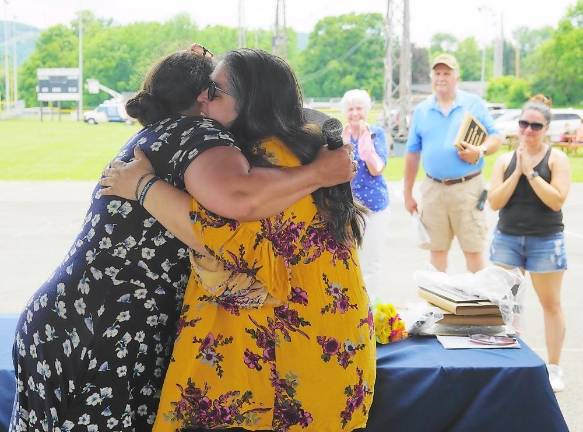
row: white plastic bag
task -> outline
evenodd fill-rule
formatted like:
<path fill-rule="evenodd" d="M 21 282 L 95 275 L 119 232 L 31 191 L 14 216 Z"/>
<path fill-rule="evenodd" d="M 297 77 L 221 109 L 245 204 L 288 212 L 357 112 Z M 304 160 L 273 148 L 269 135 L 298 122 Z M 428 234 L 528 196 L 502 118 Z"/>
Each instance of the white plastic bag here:
<path fill-rule="evenodd" d="M 435 323 L 443 318 L 443 313 L 437 308 L 431 306 L 424 302 L 416 302 L 418 303 L 408 304 L 406 308 L 399 310 L 399 314 L 403 320 L 406 326 L 407 333 L 411 335 L 422 334 L 427 330 L 435 325 Z"/>
<path fill-rule="evenodd" d="M 425 226 L 423 224 L 418 213 L 414 212 L 412 215 L 412 226 L 416 244 L 420 248 L 425 249 L 429 249 L 430 243 L 430 237 Z"/>
<path fill-rule="evenodd" d="M 487 299 L 499 307 L 504 322 L 510 331 L 514 331 L 514 324 L 520 309 L 521 286 L 523 286 L 524 277 L 518 269 L 508 270 L 498 266 L 491 266 L 475 273 L 466 273 L 451 275 L 436 271 L 416 271 L 413 276 L 417 285 L 430 288 L 453 289 L 461 293 L 471 296 L 479 296 Z"/>

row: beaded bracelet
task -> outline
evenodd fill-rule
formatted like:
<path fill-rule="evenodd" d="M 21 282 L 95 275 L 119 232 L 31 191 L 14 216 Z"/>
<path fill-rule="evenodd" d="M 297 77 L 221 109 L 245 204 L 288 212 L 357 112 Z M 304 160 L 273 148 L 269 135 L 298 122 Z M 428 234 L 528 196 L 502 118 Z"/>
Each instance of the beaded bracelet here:
<path fill-rule="evenodd" d="M 145 198 L 147 193 L 154 183 L 161 179 L 157 176 L 153 176 L 153 177 L 149 179 L 140 193 L 138 200 L 139 204 L 143 206 L 144 204 Z"/>
<path fill-rule="evenodd" d="M 142 182 L 148 175 L 153 174 L 152 172 L 147 172 L 140 177 L 136 185 L 135 194 L 135 199 L 138 200 L 139 200 L 139 189 Z"/>

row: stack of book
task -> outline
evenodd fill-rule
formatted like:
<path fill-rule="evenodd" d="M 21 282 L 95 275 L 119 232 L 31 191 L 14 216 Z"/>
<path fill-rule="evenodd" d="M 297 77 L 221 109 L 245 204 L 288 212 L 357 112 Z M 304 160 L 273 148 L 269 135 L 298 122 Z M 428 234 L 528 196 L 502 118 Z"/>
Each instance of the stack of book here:
<path fill-rule="evenodd" d="M 419 287 L 418 292 L 421 298 L 427 301 L 432 305 L 442 310 L 444 317 L 438 324 L 466 326 L 496 326 L 505 325 L 498 306 L 484 298 L 465 294 L 455 289 Z"/>

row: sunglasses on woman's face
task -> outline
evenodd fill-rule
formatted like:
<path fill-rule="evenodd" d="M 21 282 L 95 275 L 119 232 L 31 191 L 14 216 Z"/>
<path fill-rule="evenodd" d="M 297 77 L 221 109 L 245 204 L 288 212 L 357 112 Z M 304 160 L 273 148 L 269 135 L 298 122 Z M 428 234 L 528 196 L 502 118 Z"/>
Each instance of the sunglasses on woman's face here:
<path fill-rule="evenodd" d="M 216 82 L 210 80 L 208 85 L 207 94 L 208 100 L 211 101 L 216 97 L 218 91 L 219 92 L 220 92 L 230 96 L 232 96 L 232 94 L 222 89 L 218 86 Z"/>
<path fill-rule="evenodd" d="M 525 120 L 519 120 L 518 122 L 520 129 L 527 129 L 530 125 L 531 130 L 536 131 L 541 131 L 544 126 L 544 124 L 536 122 L 532 122 L 532 123 Z"/>

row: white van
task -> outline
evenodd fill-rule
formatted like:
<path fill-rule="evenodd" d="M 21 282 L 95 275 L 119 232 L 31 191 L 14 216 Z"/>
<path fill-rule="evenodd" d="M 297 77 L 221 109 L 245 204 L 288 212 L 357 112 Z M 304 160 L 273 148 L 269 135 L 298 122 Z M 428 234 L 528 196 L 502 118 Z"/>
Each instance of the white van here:
<path fill-rule="evenodd" d="M 88 111 L 84 113 L 84 121 L 90 124 L 94 124 L 110 122 L 130 122 L 131 118 L 126 113 L 124 104 L 118 101 L 112 100 L 108 100 L 97 106 L 95 110 Z"/>

